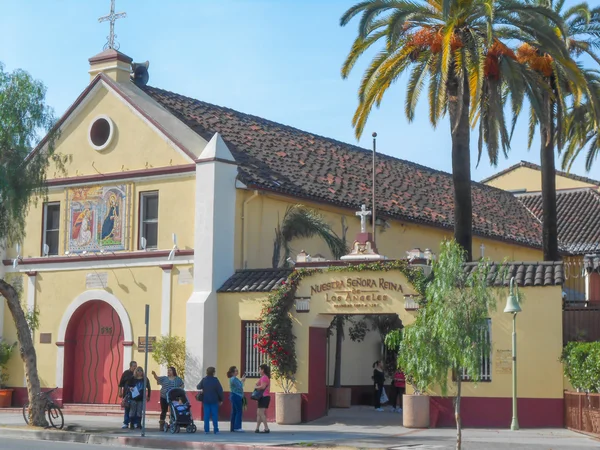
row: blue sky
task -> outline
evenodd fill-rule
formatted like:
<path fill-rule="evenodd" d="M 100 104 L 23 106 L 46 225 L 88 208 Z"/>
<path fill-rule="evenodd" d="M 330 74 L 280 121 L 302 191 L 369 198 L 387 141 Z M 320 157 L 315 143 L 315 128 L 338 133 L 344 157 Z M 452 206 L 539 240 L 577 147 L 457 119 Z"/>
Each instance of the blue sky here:
<path fill-rule="evenodd" d="M 150 60 L 150 85 L 169 90 L 350 143 L 357 143 L 350 121 L 357 103 L 357 88 L 368 59 L 360 61 L 349 80 L 341 80 L 340 67 L 356 34 L 356 22 L 342 29 L 338 19 L 356 0 L 218 0 L 116 0 L 116 10 L 127 12 L 127 18 L 116 21 L 116 32 L 121 51 L 132 57 L 136 62 Z M 111 0 L 2 0 L 0 59 L 8 70 L 23 68 L 48 86 L 47 101 L 60 116 L 76 98 L 89 81 L 88 58 L 102 51 L 108 32 L 108 23 L 99 24 L 97 18 L 109 12 Z M 378 131 L 378 151 L 445 171 L 451 171 L 449 126 L 446 119 L 435 131 L 429 124 L 425 96 L 419 107 L 415 121 L 409 124 L 404 114 L 405 78 L 401 78 L 388 92 L 380 109 L 373 111 L 359 145 L 370 148 L 372 131 Z M 529 152 L 526 147 L 526 117 L 523 116 L 513 139 L 509 160 L 501 159 L 496 169 L 484 158 L 476 169 L 476 136 L 472 140 L 473 179 L 479 180 L 522 160 L 539 163 L 538 142 Z M 574 173 L 600 178 L 600 162 L 586 175 L 582 158 L 574 165 Z"/>

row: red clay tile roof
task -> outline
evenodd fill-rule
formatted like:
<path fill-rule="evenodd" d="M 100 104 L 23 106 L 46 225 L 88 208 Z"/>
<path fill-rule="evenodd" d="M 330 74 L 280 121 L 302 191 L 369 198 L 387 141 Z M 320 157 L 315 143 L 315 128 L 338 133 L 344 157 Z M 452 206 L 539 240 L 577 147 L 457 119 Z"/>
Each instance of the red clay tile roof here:
<path fill-rule="evenodd" d="M 252 269 L 238 270 L 225 282 L 223 286 L 219 288 L 218 292 L 268 292 L 277 289 L 288 277 L 293 271 L 293 269 L 279 268 L 275 269 Z"/>
<path fill-rule="evenodd" d="M 357 210 L 362 203 L 370 205 L 371 185 L 370 178 L 371 152 L 360 147 L 319 136 L 257 117 L 200 101 L 146 85 L 143 90 L 208 141 L 218 131 L 239 163 L 239 179 L 250 187 L 282 193 L 299 198 L 330 203 Z M 453 211 L 453 182 L 450 174 L 385 155 L 379 154 L 377 169 L 378 210 L 381 215 L 398 219 L 452 229 L 454 224 Z M 510 193 L 474 182 L 472 188 L 474 233 L 480 235 L 540 248 L 541 244 L 541 224 Z"/>
<path fill-rule="evenodd" d="M 600 195 L 595 188 L 580 188 L 580 189 L 557 190 L 557 204 L 558 236 L 562 249 L 572 254 L 579 254 L 600 252 Z M 541 222 L 543 209 L 541 193 L 525 193 L 516 196 Z"/>
<path fill-rule="evenodd" d="M 541 166 L 530 162 L 524 161 L 520 161 L 520 162 L 487 178 L 481 180 L 481 183 L 486 183 L 490 181 L 506 174 L 518 168 L 523 167 L 529 168 L 534 170 L 541 171 Z M 600 181 L 596 180 L 586 177 L 557 170 L 556 174 L 563 177 L 572 179 L 577 181 L 581 181 L 593 185 L 600 186 Z"/>
<path fill-rule="evenodd" d="M 515 281 L 520 287 L 535 286 L 549 286 L 562 285 L 564 279 L 562 262 L 508 262 L 506 268 L 501 270 L 503 264 L 493 263 L 488 278 L 489 286 L 509 286 L 510 278 L 515 277 Z M 246 270 L 239 270 L 227 280 L 218 292 L 267 292 L 277 289 L 281 284 L 294 271 L 290 269 L 248 269 Z M 477 262 L 465 264 L 464 271 L 470 273 L 477 267 Z M 498 275 L 502 273 L 503 277 Z"/>

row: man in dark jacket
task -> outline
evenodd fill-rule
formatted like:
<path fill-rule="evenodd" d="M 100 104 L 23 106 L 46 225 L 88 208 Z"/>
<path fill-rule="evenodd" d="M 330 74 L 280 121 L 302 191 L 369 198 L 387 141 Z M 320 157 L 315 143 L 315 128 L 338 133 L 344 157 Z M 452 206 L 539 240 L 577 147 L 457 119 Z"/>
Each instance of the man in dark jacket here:
<path fill-rule="evenodd" d="M 119 382 L 119 397 L 123 399 L 122 406 L 124 406 L 124 421 L 122 427 L 123 429 L 127 429 L 129 427 L 130 423 L 128 397 L 129 390 L 128 385 L 130 381 L 134 376 L 134 373 L 137 367 L 137 361 L 131 361 L 128 369 L 124 371 Z"/>
<path fill-rule="evenodd" d="M 210 427 L 211 415 L 212 417 L 214 433 L 219 434 L 218 423 L 218 409 L 223 401 L 223 389 L 219 380 L 214 376 L 216 371 L 215 367 L 209 367 L 207 370 L 207 375 L 200 382 L 197 387 L 198 391 L 203 394 L 204 426 L 205 433 L 209 435 Z"/>

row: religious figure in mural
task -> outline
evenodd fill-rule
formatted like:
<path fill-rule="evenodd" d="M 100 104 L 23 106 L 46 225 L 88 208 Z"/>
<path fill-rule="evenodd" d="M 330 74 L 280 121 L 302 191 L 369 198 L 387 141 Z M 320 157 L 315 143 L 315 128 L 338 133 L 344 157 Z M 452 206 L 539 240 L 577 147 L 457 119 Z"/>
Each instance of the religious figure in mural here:
<path fill-rule="evenodd" d="M 69 238 L 66 244 L 66 250 L 73 253 L 104 251 L 115 251 L 128 249 L 126 239 L 128 235 L 127 230 L 128 224 L 126 211 L 128 210 L 131 193 L 131 185 L 112 185 L 108 186 L 90 186 L 73 188 L 68 191 L 68 198 Z"/>
<path fill-rule="evenodd" d="M 73 227 L 72 238 L 76 240 L 77 244 L 82 247 L 87 245 L 91 242 L 92 238 L 92 232 L 93 216 L 89 208 L 89 205 L 86 205 L 85 208 L 78 216 Z"/>
<path fill-rule="evenodd" d="M 111 193 L 109 197 L 107 212 L 102 225 L 101 234 L 101 240 L 105 240 L 109 238 L 113 238 L 115 233 L 118 229 L 119 219 L 119 209 L 116 195 Z"/>

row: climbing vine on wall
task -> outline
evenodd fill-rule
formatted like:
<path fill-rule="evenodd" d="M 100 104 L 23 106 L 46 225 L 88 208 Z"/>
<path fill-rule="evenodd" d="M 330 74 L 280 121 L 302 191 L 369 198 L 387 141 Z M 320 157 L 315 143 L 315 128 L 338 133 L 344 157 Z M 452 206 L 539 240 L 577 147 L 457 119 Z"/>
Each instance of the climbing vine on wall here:
<path fill-rule="evenodd" d="M 330 272 L 348 272 L 381 271 L 387 272 L 397 270 L 404 275 L 420 296 L 424 295 L 427 282 L 427 278 L 419 268 L 412 267 L 405 261 L 399 261 L 366 263 L 344 266 L 334 266 L 324 269 L 300 269 L 293 271 L 285 281 L 275 290 L 270 293 L 262 309 L 260 317 L 261 323 L 260 333 L 256 337 L 258 342 L 256 346 L 262 354 L 267 355 L 267 360 L 271 366 L 274 377 L 280 382 L 284 392 L 290 392 L 294 386 L 297 369 L 297 359 L 291 311 L 295 298 L 295 294 L 299 284 L 304 278 L 316 274 Z"/>

